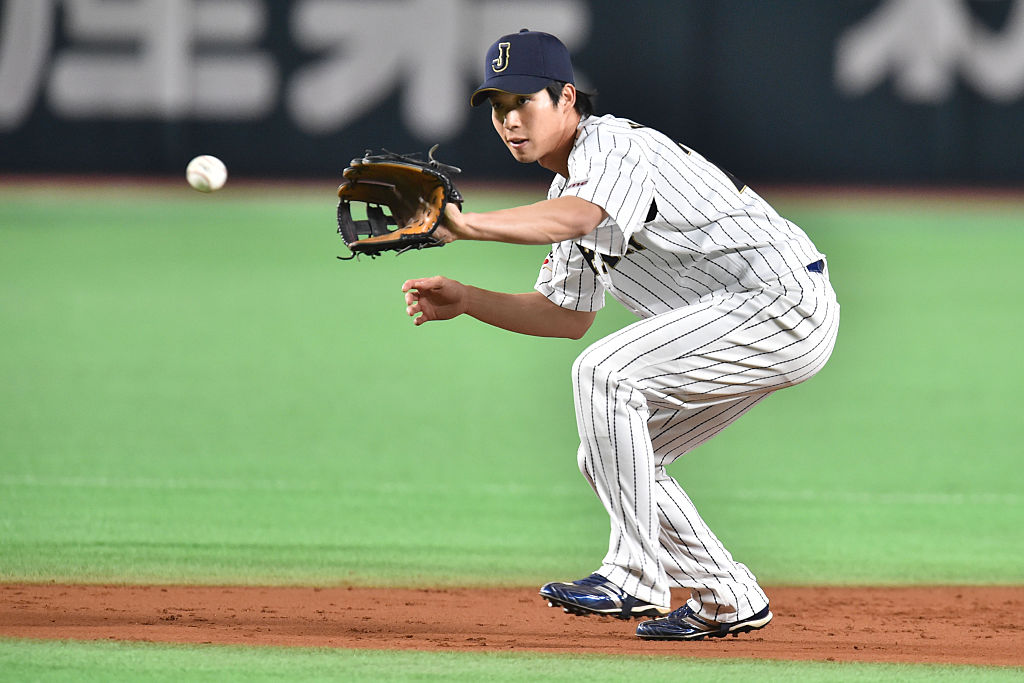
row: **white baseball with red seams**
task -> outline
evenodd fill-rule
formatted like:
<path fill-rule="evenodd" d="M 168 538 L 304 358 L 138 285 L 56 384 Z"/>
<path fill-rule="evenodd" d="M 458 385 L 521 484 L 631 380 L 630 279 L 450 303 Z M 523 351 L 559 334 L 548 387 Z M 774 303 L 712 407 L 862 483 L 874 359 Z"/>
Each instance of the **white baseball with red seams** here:
<path fill-rule="evenodd" d="M 766 201 L 693 150 L 652 129 L 611 115 L 584 117 L 568 160 L 569 177 L 555 176 L 548 197 L 576 196 L 603 207 L 609 218 L 585 237 L 555 244 L 541 268 L 535 288 L 558 306 L 587 312 L 601 309 L 607 292 L 641 319 L 593 344 L 575 362 L 572 373 L 579 437 L 578 464 L 611 518 L 609 549 L 598 572 L 636 598 L 668 607 L 673 585 L 691 589 L 690 607 L 700 616 L 718 622 L 735 622 L 760 612 L 769 602 L 749 568 L 735 560 L 703 520 L 679 483 L 665 471 L 666 466 L 710 439 L 774 391 L 807 380 L 823 366 L 831 354 L 838 329 L 839 306 L 828 278 L 824 257 L 800 228 L 780 216 Z"/>
<path fill-rule="evenodd" d="M 228 175 L 226 165 L 218 158 L 211 155 L 201 155 L 192 159 L 186 167 L 186 178 L 190 186 L 201 192 L 212 192 L 220 189 L 225 185 Z"/>

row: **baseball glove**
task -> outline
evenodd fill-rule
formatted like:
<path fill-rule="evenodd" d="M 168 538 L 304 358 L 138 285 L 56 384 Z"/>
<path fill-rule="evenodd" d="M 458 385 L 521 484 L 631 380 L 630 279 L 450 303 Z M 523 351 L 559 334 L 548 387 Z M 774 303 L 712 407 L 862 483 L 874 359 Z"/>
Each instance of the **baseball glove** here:
<path fill-rule="evenodd" d="M 361 253 L 374 257 L 385 251 L 403 252 L 412 249 L 441 246 L 446 243 L 434 235 L 443 218 L 446 205 L 451 201 L 461 207 L 463 199 L 450 177 L 461 172 L 459 168 L 443 164 L 434 159 L 435 146 L 428 151 L 428 162 L 415 155 L 401 155 L 385 151 L 375 154 L 369 149 L 362 158 L 354 159 L 343 173 L 344 180 L 338 189 L 338 231 L 352 255 L 338 259 L 349 260 Z M 352 216 L 352 203 L 365 203 L 366 220 L 355 220 Z"/>

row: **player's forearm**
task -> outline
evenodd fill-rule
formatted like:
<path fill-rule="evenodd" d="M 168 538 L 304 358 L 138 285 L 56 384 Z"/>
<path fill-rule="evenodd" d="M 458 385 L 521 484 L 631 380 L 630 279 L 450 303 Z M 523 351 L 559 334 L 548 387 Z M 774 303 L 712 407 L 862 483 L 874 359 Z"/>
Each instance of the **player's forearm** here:
<path fill-rule="evenodd" d="M 515 294 L 500 293 L 469 286 L 467 291 L 466 314 L 488 324 L 507 330 L 527 335 L 579 339 L 586 333 L 593 321 L 596 313 L 568 310 L 555 305 L 538 292 Z"/>
<path fill-rule="evenodd" d="M 560 197 L 524 206 L 482 213 L 461 213 L 459 225 L 455 226 L 458 237 L 465 239 L 532 245 L 552 244 L 581 237 L 589 233 L 604 219 L 606 214 L 601 207 L 576 197 Z"/>

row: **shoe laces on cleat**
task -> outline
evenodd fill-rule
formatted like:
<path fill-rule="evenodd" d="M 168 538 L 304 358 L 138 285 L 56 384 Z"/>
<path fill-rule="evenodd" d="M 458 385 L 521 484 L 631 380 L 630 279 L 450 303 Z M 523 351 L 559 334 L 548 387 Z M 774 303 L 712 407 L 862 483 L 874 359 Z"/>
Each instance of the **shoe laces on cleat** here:
<path fill-rule="evenodd" d="M 606 578 L 599 574 L 594 573 L 589 576 L 579 580 L 571 582 L 578 585 L 591 587 L 601 585 L 612 585 Z"/>

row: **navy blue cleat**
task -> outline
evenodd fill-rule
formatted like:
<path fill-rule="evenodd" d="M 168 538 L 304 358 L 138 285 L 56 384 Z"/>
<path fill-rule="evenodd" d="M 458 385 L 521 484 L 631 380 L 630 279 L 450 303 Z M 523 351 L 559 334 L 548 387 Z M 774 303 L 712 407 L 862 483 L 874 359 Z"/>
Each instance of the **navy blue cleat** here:
<path fill-rule="evenodd" d="M 639 623 L 636 634 L 639 638 L 649 640 L 700 640 L 706 637 L 719 638 L 728 635 L 734 636 L 763 628 L 771 621 L 773 615 L 767 606 L 756 614 L 746 619 L 731 623 L 723 623 L 707 620 L 695 614 L 687 604 L 667 616 Z"/>
<path fill-rule="evenodd" d="M 559 582 L 548 583 L 541 588 L 539 594 L 553 607 L 562 607 L 566 613 L 584 616 L 594 614 L 604 616 L 613 616 L 620 619 L 661 616 L 669 613 L 670 609 L 645 602 L 625 593 L 622 589 L 611 583 L 604 577 L 595 573 L 583 579 L 571 583 Z"/>

